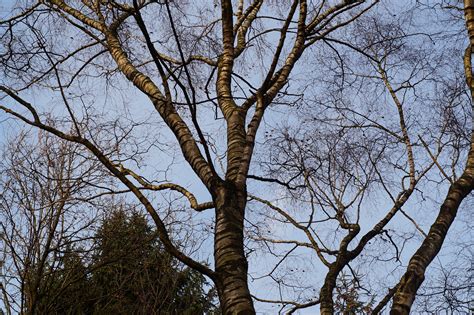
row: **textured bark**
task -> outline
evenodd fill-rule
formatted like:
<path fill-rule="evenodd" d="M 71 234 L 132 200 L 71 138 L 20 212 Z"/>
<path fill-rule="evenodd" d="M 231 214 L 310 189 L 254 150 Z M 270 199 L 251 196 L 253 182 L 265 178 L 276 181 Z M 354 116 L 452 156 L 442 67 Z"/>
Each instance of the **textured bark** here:
<path fill-rule="evenodd" d="M 110 31 L 105 33 L 107 41 L 108 48 L 119 69 L 127 78 L 131 82 L 141 91 L 149 97 L 155 108 L 168 126 L 175 136 L 179 144 L 184 157 L 204 184 L 209 188 L 213 179 L 214 175 L 208 163 L 203 157 L 191 132 L 188 126 L 175 109 L 172 103 L 168 102 L 162 94 L 160 90 L 150 78 L 141 72 L 131 63 L 122 47 L 117 35 Z"/>
<path fill-rule="evenodd" d="M 452 184 L 442 205 L 439 214 L 422 244 L 413 256 L 410 261 L 406 272 L 401 279 L 398 285 L 398 288 L 394 296 L 391 314 L 395 315 L 408 314 L 415 299 L 417 291 L 424 280 L 424 276 L 426 269 L 439 252 L 449 229 L 456 216 L 459 207 L 464 198 L 468 196 L 472 191 L 474 187 L 474 135 L 471 139 L 471 148 L 468 157 L 467 164 L 462 176 Z"/>
<path fill-rule="evenodd" d="M 247 199 L 246 176 L 237 181 L 242 164 L 250 160 L 243 157 L 246 144 L 245 119 L 246 112 L 238 108 L 233 98 L 231 86 L 231 76 L 235 57 L 234 46 L 233 14 L 231 0 L 221 1 L 222 19 L 223 50 L 218 62 L 218 72 L 216 86 L 219 106 L 227 124 L 227 161 L 226 180 L 219 183 L 216 188 L 211 190 L 216 211 L 215 241 L 214 246 L 215 272 L 216 278 L 215 282 L 219 295 L 221 307 L 224 314 L 237 314 L 242 315 L 255 314 L 253 303 L 248 287 L 247 278 L 248 265 L 243 246 L 243 235 L 245 208 Z"/>
<path fill-rule="evenodd" d="M 326 276 L 325 281 L 321 289 L 320 294 L 320 313 L 323 315 L 327 315 L 334 314 L 333 292 L 336 285 L 337 276 L 341 270 L 334 265 L 332 265 Z"/>
<path fill-rule="evenodd" d="M 244 250 L 244 220 L 247 197 L 246 182 L 258 130 L 266 108 L 287 84 L 294 66 L 307 47 L 337 29 L 331 22 L 336 15 L 356 6 L 364 1 L 344 1 L 322 12 L 320 7 L 317 14 L 308 10 L 307 0 L 293 0 L 290 11 L 282 29 L 278 46 L 263 84 L 241 105 L 237 105 L 232 86 L 234 63 L 247 46 L 247 36 L 264 0 L 254 0 L 244 13 L 244 1 L 241 1 L 234 15 L 232 0 L 221 0 L 222 49 L 217 61 L 204 57 L 191 56 L 189 60 L 200 60 L 217 68 L 216 88 L 217 102 L 227 125 L 227 167 L 224 182 L 214 170 L 211 154 L 207 151 L 206 140 L 201 132 L 196 116 L 196 102 L 188 100 L 193 123 L 199 139 L 194 136 L 193 132 L 171 97 L 168 81 L 177 81 L 172 69 L 164 69 L 164 61 L 182 65 L 193 95 L 195 90 L 186 68 L 188 64 L 182 52 L 167 0 L 165 1 L 181 61 L 160 54 L 149 37 L 145 23 L 138 12 L 152 2 L 134 1 L 133 9 L 124 3 L 120 5 L 125 11 L 118 16 L 107 16 L 108 7 L 112 3 L 83 1 L 81 7 L 62 0 L 47 0 L 42 2 L 52 10 L 57 11 L 86 34 L 94 38 L 108 50 L 118 69 L 134 86 L 146 95 L 174 135 L 185 159 L 212 195 L 214 201 L 200 206 L 190 192 L 176 184 L 165 184 L 153 187 L 138 175 L 117 165 L 93 143 L 80 135 L 66 134 L 42 123 L 34 108 L 11 92 L 11 97 L 19 102 L 31 112 L 34 118 L 34 122 L 0 105 L 0 109 L 12 114 L 27 123 L 48 131 L 66 140 L 80 143 L 89 149 L 107 169 L 125 185 L 145 207 L 155 222 L 160 238 L 166 250 L 185 264 L 208 276 L 215 282 L 224 314 L 256 314 L 248 287 L 247 278 L 248 265 Z M 205 208 L 214 206 L 216 211 L 215 242 L 215 271 L 195 261 L 173 245 L 165 225 L 150 201 L 142 192 L 142 188 L 157 190 L 172 189 L 181 193 L 190 201 L 192 208 L 199 211 Z M 139 27 L 145 38 L 148 49 L 161 77 L 161 86 L 128 54 L 121 38 L 120 24 L 133 15 L 136 19 Z M 334 271 L 327 279 L 328 284 L 326 292 L 332 306 L 332 294 L 337 276 L 344 266 L 339 263 L 330 269 Z M 287 39 L 287 32 L 292 34 L 295 14 L 299 16 L 293 45 Z M 177 82 L 186 96 L 187 86 Z M 249 119 L 250 108 L 255 105 L 254 115 Z M 351 21 L 344 21 L 340 26 L 346 25 Z M 314 247 L 318 248 L 317 242 L 313 240 Z M 206 154 L 200 152 L 203 147 Z M 317 254 L 322 257 L 320 250 Z"/>
<path fill-rule="evenodd" d="M 466 27 L 468 32 L 469 40 L 471 44 L 471 46 L 474 42 L 474 0 L 464 0 L 464 10 L 466 23 Z"/>
<path fill-rule="evenodd" d="M 412 257 L 405 273 L 398 284 L 393 300 L 392 308 L 390 313 L 393 315 L 400 315 L 409 314 L 417 292 L 424 280 L 426 269 L 439 252 L 442 246 L 449 229 L 457 214 L 458 209 L 462 201 L 471 193 L 474 188 L 474 131 L 471 136 L 471 145 L 464 171 L 461 177 L 452 183 L 445 199 L 441 207 L 438 215 L 427 236 L 417 251 Z M 472 78 L 472 68 L 471 61 L 472 47 L 474 43 L 474 0 L 464 0 L 464 7 L 466 26 L 468 33 L 470 44 L 464 57 L 464 62 L 466 82 L 471 92 L 472 100 L 474 100 L 474 88 Z"/>
<path fill-rule="evenodd" d="M 325 280 L 320 292 L 320 313 L 324 315 L 334 314 L 334 310 L 333 293 L 337 283 L 337 278 L 339 274 L 348 264 L 352 259 L 356 257 L 353 253 L 346 251 L 351 241 L 356 237 L 360 230 L 360 229 L 357 225 L 357 228 L 352 229 L 344 238 L 341 242 L 339 249 L 339 253 L 340 253 L 335 262 L 329 265 L 329 269 L 326 275 Z"/>
<path fill-rule="evenodd" d="M 243 241 L 244 212 L 246 204 L 246 188 L 236 188 L 232 183 L 224 182 L 215 190 L 214 199 L 216 210 L 215 245 L 214 249 L 216 280 L 216 285 L 219 295 L 222 310 L 224 314 L 237 314 L 242 315 L 255 314 L 252 299 L 248 288 L 247 279 L 248 264 L 244 252 Z"/>

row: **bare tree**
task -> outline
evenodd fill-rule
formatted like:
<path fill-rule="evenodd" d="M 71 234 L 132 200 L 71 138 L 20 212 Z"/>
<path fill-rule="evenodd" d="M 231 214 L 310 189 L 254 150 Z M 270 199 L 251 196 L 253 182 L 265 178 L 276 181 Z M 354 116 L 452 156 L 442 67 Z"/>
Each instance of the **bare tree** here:
<path fill-rule="evenodd" d="M 469 152 L 467 153 L 466 164 L 460 176 L 450 181 L 449 189 L 444 201 L 441 206 L 437 217 L 435 221 L 432 225 L 422 244 L 410 260 L 406 272 L 400 280 L 394 298 L 391 314 L 408 314 L 415 299 L 418 290 L 424 280 L 426 269 L 439 252 L 450 227 L 456 217 L 461 202 L 471 193 L 474 188 L 474 127 L 471 133 Z M 464 66 L 466 82 L 471 95 L 471 108 L 474 101 L 474 84 L 471 60 L 472 56 L 472 47 L 474 47 L 474 2 L 469 0 L 464 0 L 464 10 L 467 29 L 469 37 L 469 43 L 464 56 Z M 474 109 L 471 112 L 471 127 L 474 126 Z"/>
<path fill-rule="evenodd" d="M 55 271 L 60 267 L 62 255 L 75 245 L 90 242 L 90 229 L 96 220 L 96 211 L 81 201 L 93 197 L 102 176 L 97 164 L 89 160 L 83 149 L 72 143 L 60 141 L 48 133 L 40 132 L 36 139 L 24 133 L 11 142 L 3 153 L 0 165 L 2 176 L 0 181 L 1 195 L 0 211 L 2 239 L 6 248 L 5 266 L 6 300 L 4 304 L 12 311 L 33 314 L 39 312 L 47 312 L 48 306 L 43 293 L 47 291 L 49 296 L 57 297 L 62 290 L 78 279 L 76 275 L 65 278 L 58 287 Z"/>
<path fill-rule="evenodd" d="M 248 256 L 263 248 L 276 259 L 269 272 L 253 279 L 271 279 L 279 291 L 280 299 L 266 299 L 255 293 L 254 300 L 282 305 L 280 311 L 292 312 L 319 304 L 323 315 L 337 311 L 381 313 L 393 298 L 392 314 L 408 314 L 428 267 L 438 253 L 462 202 L 473 191 L 472 88 L 471 47 L 465 51 L 464 66 L 451 55 L 459 55 L 465 40 L 459 33 L 460 12 L 466 12 L 467 29 L 472 43 L 472 4 L 466 0 L 464 9 L 443 0 L 437 5 L 359 1 L 232 1 L 189 3 L 185 1 L 74 1 L 52 0 L 17 5 L 0 25 L 2 30 L 1 64 L 5 74 L 0 85 L 3 112 L 18 121 L 40 129 L 88 150 L 110 175 L 111 181 L 103 190 L 108 194 L 132 194 L 152 217 L 166 252 L 214 281 L 224 314 L 255 314 L 248 283 Z M 319 282 L 303 286 L 305 269 L 296 271 L 290 260 L 306 256 L 320 277 Z M 206 239 L 212 236 L 213 263 L 200 263 L 207 258 Z M 440 207 L 439 215 L 427 233 L 429 212 Z M 370 270 L 387 267 L 395 271 L 393 278 Z M 286 289 L 300 295 L 286 299 L 281 292 Z M 440 199 L 432 190 L 448 190 L 446 197 Z M 260 183 L 267 183 L 271 189 L 267 199 Z M 375 277 L 387 278 L 380 286 L 373 285 Z M 264 148 L 257 156 L 255 149 L 260 139 Z M 420 18 L 420 12 L 441 16 Z M 157 203 L 170 204 L 166 212 Z M 194 247 L 185 241 L 195 237 Z M 250 163 L 258 156 L 259 165 Z M 409 250 L 420 247 L 413 256 Z M 246 236 L 257 243 L 247 243 Z M 265 128 L 265 135 L 256 134 Z"/>
<path fill-rule="evenodd" d="M 392 314 L 408 314 L 428 267 L 438 253 L 462 201 L 467 198 L 473 189 L 472 164 L 473 149 L 471 97 L 467 97 L 463 76 L 471 89 L 470 47 L 465 56 L 463 74 L 461 58 L 452 60 L 453 51 L 461 56 L 459 45 L 465 42 L 457 39 L 452 46 L 443 44 L 447 36 L 454 37 L 444 23 L 442 31 L 433 25 L 423 30 L 407 12 L 416 12 L 404 8 L 402 17 L 392 18 L 399 13 L 394 6 L 388 6 L 387 15 L 382 12 L 357 20 L 346 36 L 324 38 L 328 47 L 318 55 L 326 70 L 318 82 L 325 88 L 306 89 L 298 125 L 290 123 L 284 128 L 274 126 L 274 132 L 267 135 L 265 141 L 272 153 L 260 159 L 267 176 L 252 176 L 259 180 L 273 183 L 288 191 L 277 200 L 270 201 L 257 196 L 251 198 L 270 209 L 268 222 L 281 222 L 273 228 L 261 227 L 252 238 L 264 243 L 277 258 L 277 263 L 266 276 L 271 278 L 280 287 L 290 288 L 300 284 L 294 282 L 295 257 L 304 255 L 305 249 L 311 249 L 320 262 L 315 265 L 324 269 L 322 282 L 312 295 L 303 295 L 300 302 L 295 303 L 288 299 L 260 301 L 282 304 L 290 314 L 299 309 L 320 304 L 322 314 L 331 314 L 340 309 L 340 281 L 351 275 L 357 290 L 346 296 L 352 301 L 360 291 L 379 298 L 376 304 L 370 297 L 357 312 L 380 313 L 393 298 Z M 370 281 L 377 267 L 390 264 L 395 272 L 409 258 L 408 271 L 399 279 L 397 274 L 381 295 Z M 435 209 L 441 205 L 441 210 L 429 232 L 424 232 L 425 220 L 414 208 Z M 426 201 L 435 186 L 449 188 L 447 196 L 432 203 Z M 421 245 L 419 249 L 410 260 L 406 248 Z M 288 225 L 300 232 L 290 236 L 277 230 L 286 230 Z M 279 275 L 276 271 L 288 260 L 289 267 Z M 416 10 L 433 8 L 416 6 Z M 364 265 L 370 269 L 362 275 Z"/>
<path fill-rule="evenodd" d="M 179 260 L 210 278 L 217 287 L 223 312 L 227 314 L 255 314 L 247 282 L 248 264 L 244 249 L 244 224 L 247 199 L 247 181 L 257 134 L 265 113 L 273 104 L 293 102 L 295 96 L 290 87 L 291 74 L 307 49 L 358 18 L 379 1 L 308 2 L 304 0 L 285 3 L 241 0 L 234 4 L 230 1 L 189 4 L 183 1 L 133 1 L 133 6 L 123 1 L 73 1 L 52 0 L 35 2 L 29 6 L 21 6 L 2 22 L 2 64 L 6 77 L 0 88 L 5 97 L 1 109 L 24 123 L 45 130 L 65 140 L 80 144 L 87 148 L 124 187 L 141 202 L 153 219 L 166 250 Z M 210 195 L 212 202 L 199 203 L 188 189 L 165 178 L 146 179 L 137 169 L 139 154 L 147 152 L 144 136 L 132 129 L 154 118 L 153 113 L 139 121 L 141 109 L 129 98 L 123 108 L 122 116 L 98 129 L 98 113 L 110 121 L 119 107 L 104 99 L 105 112 L 100 110 L 104 88 L 109 90 L 108 96 L 116 103 L 121 89 L 132 86 L 143 93 L 163 122 L 180 149 L 182 156 Z M 171 241 L 163 218 L 156 209 L 148 192 L 165 190 L 181 194 L 189 201 L 190 208 L 198 212 L 214 208 L 214 269 L 202 264 Z M 46 103 L 63 104 L 62 110 L 55 110 L 55 118 L 63 123 L 54 126 L 45 121 L 43 114 L 54 110 Z M 34 99 L 34 91 L 44 91 L 59 98 L 50 100 Z M 156 131 L 157 125 L 149 123 L 147 131 Z M 221 172 L 216 166 L 216 162 L 223 164 Z M 220 120 L 210 121 L 211 114 Z M 124 77 L 129 83 L 119 82 Z"/>

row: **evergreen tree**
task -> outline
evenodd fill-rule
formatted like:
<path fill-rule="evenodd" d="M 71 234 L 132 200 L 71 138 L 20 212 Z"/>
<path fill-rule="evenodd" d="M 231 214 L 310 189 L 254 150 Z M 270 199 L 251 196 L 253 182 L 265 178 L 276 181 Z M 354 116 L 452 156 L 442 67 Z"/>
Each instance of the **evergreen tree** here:
<path fill-rule="evenodd" d="M 174 259 L 164 251 L 156 234 L 148 224 L 144 216 L 138 213 L 129 214 L 121 209 L 111 213 L 103 222 L 96 235 L 96 247 L 88 264 L 74 251 L 63 255 L 62 266 L 56 273 L 57 285 L 67 280 L 70 284 L 55 297 L 47 292 L 43 294 L 42 308 L 49 314 L 195 314 L 214 314 L 218 312 L 213 303 L 216 295 L 212 288 L 208 293 L 205 289 L 208 285 L 206 279 L 200 274 L 188 268 L 184 268 Z"/>

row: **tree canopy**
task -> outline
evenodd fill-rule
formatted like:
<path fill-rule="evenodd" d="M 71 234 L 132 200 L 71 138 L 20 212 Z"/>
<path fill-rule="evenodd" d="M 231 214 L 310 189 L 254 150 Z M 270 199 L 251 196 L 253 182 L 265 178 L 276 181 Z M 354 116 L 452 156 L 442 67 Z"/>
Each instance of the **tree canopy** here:
<path fill-rule="evenodd" d="M 156 293 L 139 286 L 147 279 L 175 280 L 161 273 L 150 273 L 163 261 L 176 279 L 185 270 L 184 283 L 176 287 L 175 294 L 191 291 L 202 302 L 181 300 L 189 307 L 195 304 L 205 310 L 202 287 L 207 280 L 216 288 L 221 313 L 247 315 L 260 310 L 289 314 L 318 308 L 321 314 L 348 312 L 406 314 L 413 310 L 428 309 L 431 300 L 441 309 L 466 312 L 472 283 L 459 285 L 469 266 L 470 211 L 474 186 L 473 81 L 471 56 L 474 43 L 474 1 L 293 0 L 289 1 L 241 0 L 202 1 L 172 0 L 30 0 L 7 2 L 8 11 L 0 22 L 0 104 L 2 133 L 35 132 L 50 139 L 44 164 L 35 161 L 27 146 L 12 146 L 24 171 L 11 173 L 24 184 L 18 185 L 7 176 L 2 179 L 2 214 L 10 225 L 3 227 L 5 241 L 20 240 L 21 250 L 9 247 L 10 267 L 26 251 L 28 259 L 21 265 L 42 267 L 21 278 L 38 290 L 48 261 L 71 240 L 87 245 L 94 220 L 78 220 L 74 213 L 89 219 L 97 212 L 110 212 L 107 201 L 118 197 L 145 210 L 154 225 L 149 233 L 145 218 L 107 216 L 108 223 L 99 231 L 99 249 L 91 259 L 99 264 L 119 255 L 140 254 L 146 261 L 127 260 L 127 267 L 112 263 L 87 280 L 99 285 L 97 307 L 130 307 Z M 61 270 L 67 263 L 80 274 L 90 263 L 72 253 L 50 270 Z M 150 235 L 155 241 L 135 251 L 134 242 Z M 17 196 L 38 191 L 32 203 Z M 72 148 L 74 159 L 54 159 Z M 104 302 L 113 295 L 118 304 Z M 187 269 L 174 269 L 177 261 Z M 52 224 L 38 224 L 40 217 Z M 123 233 L 122 242 L 112 236 Z M 454 257 L 442 254 L 442 247 Z"/>

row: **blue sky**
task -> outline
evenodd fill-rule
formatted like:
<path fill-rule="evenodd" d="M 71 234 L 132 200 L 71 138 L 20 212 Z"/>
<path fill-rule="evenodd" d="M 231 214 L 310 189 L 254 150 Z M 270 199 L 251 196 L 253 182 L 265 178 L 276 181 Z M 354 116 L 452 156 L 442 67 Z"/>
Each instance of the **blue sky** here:
<path fill-rule="evenodd" d="M 167 174 L 178 183 L 191 189 L 202 203 L 210 199 L 209 195 L 202 185 L 198 182 L 197 178 L 180 156 L 178 149 L 174 154 L 162 156 L 158 149 L 150 153 L 151 160 L 150 166 L 142 169 L 144 175 L 151 177 L 155 172 L 153 158 L 157 159 L 161 165 L 167 165 L 175 158 L 175 162 Z M 406 206 L 411 213 L 415 213 L 426 231 L 432 221 L 437 210 L 436 202 L 430 202 L 422 205 L 419 199 L 415 199 Z M 134 110 L 143 116 L 152 111 L 151 105 L 145 97 L 136 91 L 128 90 L 125 94 Z M 311 265 L 313 270 L 304 275 L 302 280 L 321 281 L 323 266 L 319 263 L 312 263 L 315 258 L 313 253 L 306 253 L 296 257 L 295 261 L 299 258 L 303 259 L 302 265 Z M 12 136 L 19 130 L 23 129 L 24 125 L 5 117 L 5 113 L 0 113 L 0 141 Z M 257 255 L 251 255 L 250 260 L 251 272 L 261 272 L 272 268 L 275 258 Z M 254 281 L 250 283 L 254 293 L 261 297 L 269 297 L 267 293 L 278 294 L 276 287 L 270 288 L 270 281 Z M 274 126 L 283 120 L 291 122 L 296 118 L 284 112 L 280 113 L 275 112 L 266 117 L 265 121 L 270 126 Z M 276 188 L 270 187 L 261 190 L 261 185 L 257 183 L 249 183 L 250 191 L 260 193 L 264 196 L 271 198 L 280 193 Z M 110 103 L 110 99 L 104 96 L 94 100 L 99 107 L 109 107 L 119 106 L 122 111 L 122 104 Z M 49 95 L 25 95 L 36 103 L 49 103 Z M 301 236 L 292 235 L 277 223 L 270 227 L 274 229 L 274 233 L 297 238 Z M 439 189 L 432 188 L 430 192 L 433 199 L 439 199 L 443 197 L 446 190 L 446 185 Z M 379 218 L 375 212 L 369 212 L 363 223 L 367 227 L 376 222 Z M 6 16 L 9 12 L 9 7 L 15 2 L 7 0 L 0 4 L 0 16 Z M 200 258 L 204 259 L 208 257 L 212 260 L 212 249 L 210 238 Z M 262 314 L 273 313 L 276 308 L 257 303 L 258 308 Z M 372 202 L 375 206 L 385 209 L 389 208 L 389 203 L 381 198 Z M 399 216 L 393 225 L 404 227 L 410 224 L 405 218 Z M 218 123 L 213 123 L 213 117 L 204 117 L 205 124 L 211 129 L 217 128 Z M 416 241 L 407 245 L 405 249 L 405 255 L 409 256 L 417 246 Z M 164 131 L 162 141 L 176 143 L 169 132 Z M 212 210 L 206 213 L 195 216 L 208 221 L 213 217 Z M 317 307 L 300 312 L 300 314 L 315 314 Z M 290 202 L 280 201 L 281 206 L 292 207 Z M 222 133 L 217 136 L 222 143 L 224 137 Z M 468 234 L 460 237 L 473 237 Z M 450 237 L 457 238 L 451 232 Z M 97 87 L 98 91 L 104 87 Z M 428 204 L 430 209 L 425 209 Z M 414 238 L 419 240 L 419 235 Z M 265 131 L 261 130 L 260 135 Z M 381 276 L 386 275 L 381 272 Z M 449 251 L 448 247 L 445 251 Z"/>

